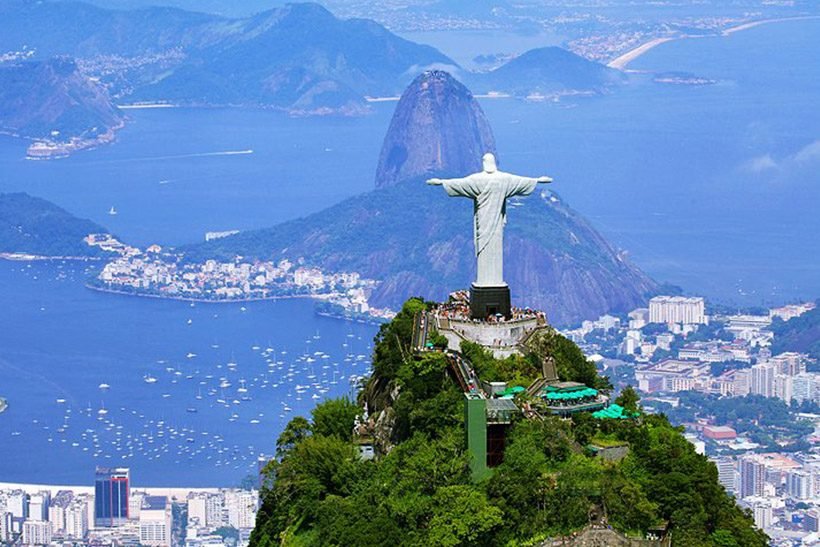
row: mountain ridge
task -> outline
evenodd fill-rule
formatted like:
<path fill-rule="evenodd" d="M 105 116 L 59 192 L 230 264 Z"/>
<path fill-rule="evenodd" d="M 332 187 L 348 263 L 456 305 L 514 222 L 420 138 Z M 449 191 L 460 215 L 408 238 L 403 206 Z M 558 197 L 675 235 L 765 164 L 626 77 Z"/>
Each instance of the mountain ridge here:
<path fill-rule="evenodd" d="M 88 246 L 82 239 L 92 233 L 109 233 L 106 229 L 90 220 L 78 218 L 62 208 L 44 199 L 35 197 L 23 192 L 0 193 L 0 253 L 25 254 L 47 257 L 102 257 L 108 254 L 95 247 Z"/>

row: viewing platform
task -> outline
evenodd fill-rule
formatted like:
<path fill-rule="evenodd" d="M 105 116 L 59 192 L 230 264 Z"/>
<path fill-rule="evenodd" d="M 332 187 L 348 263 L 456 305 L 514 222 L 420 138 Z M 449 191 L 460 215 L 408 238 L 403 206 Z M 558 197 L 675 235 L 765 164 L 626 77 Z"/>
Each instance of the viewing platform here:
<path fill-rule="evenodd" d="M 472 319 L 468 291 L 458 291 L 450 295 L 450 300 L 429 312 L 428 316 L 439 333 L 447 338 L 450 350 L 459 351 L 461 342 L 465 340 L 476 343 L 491 351 L 496 358 L 504 358 L 517 353 L 521 353 L 519 347 L 530 334 L 539 328 L 547 325 L 546 315 L 542 312 L 526 308 L 513 308 L 511 317 L 507 318 L 500 314 L 482 319 Z"/>

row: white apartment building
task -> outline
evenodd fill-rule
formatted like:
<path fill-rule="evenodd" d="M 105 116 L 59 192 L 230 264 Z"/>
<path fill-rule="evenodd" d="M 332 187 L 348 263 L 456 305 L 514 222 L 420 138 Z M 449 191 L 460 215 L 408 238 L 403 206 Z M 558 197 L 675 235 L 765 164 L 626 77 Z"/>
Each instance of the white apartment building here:
<path fill-rule="evenodd" d="M 804 356 L 802 354 L 793 352 L 786 352 L 770 358 L 768 361 L 776 366 L 778 373 L 790 376 L 794 376 L 806 372 L 806 365 Z"/>
<path fill-rule="evenodd" d="M 792 377 L 792 399 L 798 402 L 809 401 L 820 402 L 820 374 L 814 373 L 802 373 Z"/>
<path fill-rule="evenodd" d="M 140 543 L 145 546 L 156 547 L 171 547 L 171 542 L 172 527 L 171 518 L 171 509 L 166 496 L 145 496 L 142 501 L 139 519 L 139 533 Z"/>
<path fill-rule="evenodd" d="M 786 477 L 786 490 L 791 497 L 800 500 L 811 500 L 814 496 L 814 478 L 811 472 L 801 469 L 789 471 Z"/>
<path fill-rule="evenodd" d="M 705 303 L 702 297 L 657 296 L 649 300 L 649 323 L 684 324 L 707 324 L 707 319 L 705 313 Z"/>
<path fill-rule="evenodd" d="M 259 500 L 258 493 L 254 491 L 240 490 L 233 490 L 224 492 L 225 507 L 227 516 L 228 524 L 237 529 L 252 529 L 255 525 L 256 516 Z"/>
<path fill-rule="evenodd" d="M 51 523 L 47 521 L 37 520 L 27 520 L 23 522 L 22 533 L 23 544 L 28 546 L 47 545 L 51 543 L 52 539 L 52 530 Z"/>
<path fill-rule="evenodd" d="M 752 374 L 750 369 L 738 369 L 733 372 L 733 381 L 732 392 L 734 396 L 740 397 L 748 395 L 751 391 L 751 380 Z"/>
<path fill-rule="evenodd" d="M 28 510 L 29 518 L 33 520 L 44 521 L 49 520 L 49 507 L 51 500 L 51 495 L 49 491 L 42 491 L 29 496 L 29 508 Z"/>
<path fill-rule="evenodd" d="M 754 365 L 751 368 L 751 393 L 768 397 L 775 397 L 775 384 L 774 379 L 776 372 L 776 366 L 768 362 Z"/>
<path fill-rule="evenodd" d="M 65 534 L 68 538 L 77 539 L 82 539 L 86 537 L 89 529 L 89 505 L 85 499 L 81 498 L 75 498 L 65 510 Z"/>

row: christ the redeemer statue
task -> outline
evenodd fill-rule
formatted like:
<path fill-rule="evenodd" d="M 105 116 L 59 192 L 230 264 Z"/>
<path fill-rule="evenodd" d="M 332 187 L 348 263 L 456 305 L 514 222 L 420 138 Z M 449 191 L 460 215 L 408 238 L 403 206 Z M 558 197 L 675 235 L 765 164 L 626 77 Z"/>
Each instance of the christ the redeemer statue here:
<path fill-rule="evenodd" d="M 553 181 L 550 177 L 529 178 L 498 171 L 494 156 L 488 153 L 483 156 L 483 171 L 463 178 L 451 179 L 431 179 L 426 182 L 432 185 L 442 185 L 450 197 L 468 197 L 474 199 L 474 240 L 477 259 L 477 277 L 472 286 L 471 297 L 471 309 L 473 317 L 482 319 L 499 313 L 509 318 L 511 312 L 510 305 L 509 289 L 503 278 L 503 229 L 506 222 L 506 200 L 511 197 L 531 194 L 538 183 L 548 183 Z"/>

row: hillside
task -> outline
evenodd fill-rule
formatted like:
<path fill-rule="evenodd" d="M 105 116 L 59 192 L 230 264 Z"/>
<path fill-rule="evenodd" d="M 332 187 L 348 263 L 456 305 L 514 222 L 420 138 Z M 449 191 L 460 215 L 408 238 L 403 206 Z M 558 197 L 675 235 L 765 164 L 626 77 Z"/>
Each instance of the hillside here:
<path fill-rule="evenodd" d="M 773 321 L 771 328 L 775 335 L 772 351 L 776 354 L 788 351 L 793 352 L 807 353 L 814 359 L 820 359 L 820 304 L 818 306 L 798 317 L 785 321 L 778 318 Z"/>
<path fill-rule="evenodd" d="M 470 75 L 468 82 L 475 93 L 486 93 L 492 91 L 508 93 L 515 96 L 524 97 L 537 93 L 546 95 L 556 93 L 581 92 L 601 92 L 612 86 L 624 82 L 624 77 L 621 72 L 584 58 L 558 47 L 545 47 L 530 50 L 489 72 Z"/>
<path fill-rule="evenodd" d="M 268 259 L 300 258 L 329 271 L 356 271 L 365 277 L 382 281 L 371 298 L 372 305 L 396 308 L 409 296 L 422 293 L 441 300 L 453 289 L 469 287 L 475 275 L 475 260 L 472 237 L 472 205 L 466 200 L 452 199 L 418 179 L 355 197 L 313 215 L 266 229 L 241 233 L 231 237 L 183 248 L 187 259 L 228 258 L 238 255 Z M 640 305 L 645 294 L 655 286 L 654 282 L 622 258 L 583 217 L 566 205 L 557 194 L 545 191 L 542 195 L 528 197 L 511 209 L 505 231 L 505 277 L 512 290 L 515 305 L 534 306 L 546 310 L 554 324 L 567 325 L 611 311 L 626 311 Z"/>
<path fill-rule="evenodd" d="M 455 65 L 451 60 L 433 48 L 402 39 L 375 22 L 361 19 L 341 20 L 316 3 L 293 3 L 246 18 L 234 19 L 167 8 L 149 8 L 134 10 L 110 10 L 76 2 L 27 2 L 14 0 L 0 6 L 0 51 L 21 51 L 24 46 L 39 56 L 62 54 L 82 58 L 87 71 L 100 78 L 123 101 L 165 101 L 196 105 L 271 106 L 302 114 L 337 112 L 355 114 L 363 111 L 366 96 L 395 95 L 424 67 L 436 64 Z"/>
<path fill-rule="evenodd" d="M 105 255 L 98 248 L 88 246 L 82 239 L 90 233 L 107 233 L 106 229 L 91 221 L 78 218 L 50 202 L 24 193 L 0 193 L 0 253 L 18 253 L 52 257 L 92 257 Z"/>
<path fill-rule="evenodd" d="M 634 391 L 628 390 L 615 401 L 627 409 L 630 419 L 611 419 L 579 411 L 570 420 L 547 414 L 530 420 L 517 410 L 505 427 L 502 454 L 485 479 L 470 478 L 470 461 L 474 456 L 465 449 L 465 398 L 449 373 L 451 355 L 436 350 L 413 354 L 410 347 L 414 315 L 428 305 L 416 298 L 407 302 L 400 314 L 377 334 L 372 373 L 355 403 L 345 399 L 326 400 L 313 409 L 310 420 L 300 416 L 290 421 L 277 441 L 277 456 L 265 468 L 261 507 L 251 539 L 252 547 L 292 546 L 499 545 L 552 545 L 551 541 L 564 537 L 569 545 L 582 545 L 570 536 L 592 524 L 640 539 L 650 530 L 668 528 L 674 545 L 764 547 L 767 537 L 754 527 L 751 516 L 740 509 L 720 484 L 716 467 L 696 450 L 663 416 L 640 415 Z M 572 342 L 548 330 L 549 342 L 528 354 L 497 361 L 477 347 L 462 346 L 462 354 L 472 362 L 480 376 L 490 370 L 513 386 L 522 384 L 513 378 L 534 373 L 534 363 L 548 357 L 554 360 L 562 380 L 587 380 L 586 385 L 606 389 L 607 379 L 594 377 L 595 369 Z M 620 446 L 625 455 L 612 461 L 597 456 L 591 446 Z M 513 399 L 517 409 L 537 402 L 524 393 Z M 375 446 L 375 459 L 360 458 L 360 445 Z M 660 540 L 635 544 L 661 546 Z"/>
<path fill-rule="evenodd" d="M 80 73 L 75 62 L 65 58 L 56 58 L 45 61 L 30 61 L 0 64 L 0 131 L 29 138 L 66 141 L 72 137 L 93 140 L 103 137 L 122 125 L 124 117 L 111 102 L 104 88 Z"/>
<path fill-rule="evenodd" d="M 430 72 L 416 79 L 403 95 L 385 139 L 376 183 L 377 189 L 299 220 L 181 249 L 191 261 L 240 255 L 265 259 L 300 258 L 327 271 L 355 271 L 367 278 L 382 281 L 370 298 L 371 305 L 396 309 L 407 297 L 422 293 L 441 300 L 452 290 L 469 287 L 475 276 L 472 205 L 469 200 L 448 198 L 443 191 L 424 184 L 426 176 L 463 175 L 478 169 L 483 147 L 495 146 L 490 127 L 467 89 L 442 72 Z M 628 262 L 580 215 L 549 190 L 510 203 L 505 236 L 505 279 L 511 287 L 514 304 L 544 308 L 555 324 L 567 325 L 611 311 L 628 311 L 643 304 L 645 294 L 653 290 L 656 283 Z M 429 92 L 440 88 L 447 93 Z"/>

